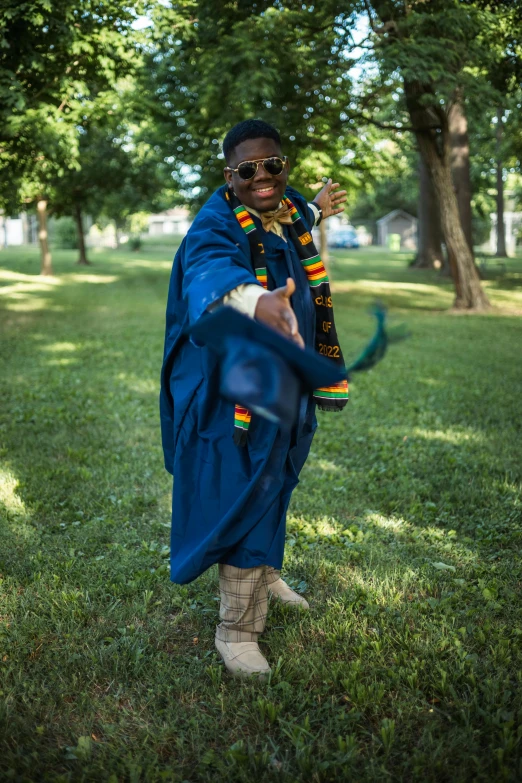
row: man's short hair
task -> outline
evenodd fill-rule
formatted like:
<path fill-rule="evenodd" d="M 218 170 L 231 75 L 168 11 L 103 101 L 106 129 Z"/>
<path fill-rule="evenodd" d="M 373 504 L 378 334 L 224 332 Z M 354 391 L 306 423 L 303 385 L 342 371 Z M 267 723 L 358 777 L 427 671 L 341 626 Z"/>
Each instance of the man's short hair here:
<path fill-rule="evenodd" d="M 254 119 L 243 121 L 235 125 L 227 134 L 223 142 L 223 153 L 225 158 L 228 163 L 235 148 L 241 143 L 249 139 L 267 138 L 272 139 L 281 147 L 281 139 L 277 130 L 272 126 L 261 120 Z"/>

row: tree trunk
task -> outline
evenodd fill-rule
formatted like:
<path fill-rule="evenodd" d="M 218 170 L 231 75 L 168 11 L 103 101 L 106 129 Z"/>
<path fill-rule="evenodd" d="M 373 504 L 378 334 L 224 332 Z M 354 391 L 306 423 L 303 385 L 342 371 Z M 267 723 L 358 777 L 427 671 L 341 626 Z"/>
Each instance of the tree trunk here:
<path fill-rule="evenodd" d="M 53 275 L 51 251 L 50 253 L 48 240 L 47 217 L 47 199 L 40 199 L 37 203 L 37 214 L 39 226 L 39 231 L 38 235 L 41 253 L 41 275 L 49 276 Z"/>
<path fill-rule="evenodd" d="M 435 268 L 440 269 L 444 263 L 442 248 L 442 233 L 440 223 L 440 213 L 433 186 L 427 167 L 421 157 L 419 161 L 419 175 L 418 230 L 418 249 L 417 256 L 413 264 L 413 268 Z"/>
<path fill-rule="evenodd" d="M 77 229 L 79 248 L 79 258 L 77 263 L 80 265 L 90 265 L 86 253 L 85 241 L 81 208 L 80 203 L 76 201 L 75 206 L 75 213 L 74 215 Z"/>
<path fill-rule="evenodd" d="M 434 100 L 435 96 L 430 85 L 404 80 L 405 96 L 408 109 L 420 152 L 431 176 L 440 208 L 441 226 L 446 243 L 451 272 L 455 287 L 456 295 L 453 307 L 462 309 L 486 310 L 489 306 L 489 302 L 481 286 L 480 278 L 467 240 L 461 222 L 457 199 L 452 180 L 451 165 L 451 154 L 448 118 L 442 106 Z"/>
<path fill-rule="evenodd" d="M 496 257 L 507 257 L 505 228 L 504 215 L 504 192 L 503 169 L 503 162 L 501 153 L 503 130 L 503 110 L 499 107 L 497 111 L 496 146 L 496 168 L 497 188 L 496 201 L 497 223 L 497 240 Z"/>
<path fill-rule="evenodd" d="M 448 124 L 449 140 L 451 151 L 450 159 L 452 176 L 462 227 L 470 250 L 473 256 L 472 216 L 471 201 L 470 153 L 467 118 L 464 109 L 461 90 L 456 90 L 454 101 L 448 112 Z"/>
<path fill-rule="evenodd" d="M 114 220 L 115 236 L 116 245 L 116 249 L 119 249 L 121 245 L 120 232 L 120 228 L 118 224 L 118 221 Z"/>
<path fill-rule="evenodd" d="M 417 132 L 417 138 L 419 147 L 432 176 L 440 207 L 442 228 L 447 246 L 451 272 L 456 292 L 454 307 L 460 309 L 486 310 L 489 306 L 489 302 L 482 288 L 479 275 L 461 223 L 457 199 L 453 186 L 450 163 L 450 150 L 447 132 L 442 130 L 442 154 L 437 148 L 437 138 L 430 132 Z"/>
<path fill-rule="evenodd" d="M 327 237 L 327 232 L 325 220 L 321 220 L 319 227 L 320 235 L 320 254 L 322 262 L 327 265 L 329 261 L 329 253 Z"/>

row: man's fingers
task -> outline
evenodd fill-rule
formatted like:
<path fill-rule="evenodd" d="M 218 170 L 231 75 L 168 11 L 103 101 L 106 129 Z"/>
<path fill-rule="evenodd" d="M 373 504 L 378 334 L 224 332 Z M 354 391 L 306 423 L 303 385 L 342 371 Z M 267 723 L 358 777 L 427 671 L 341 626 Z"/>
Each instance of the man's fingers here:
<path fill-rule="evenodd" d="M 298 331 L 294 336 L 293 338 L 296 343 L 300 348 L 304 349 L 305 345 L 304 341 L 302 337 Z"/>
<path fill-rule="evenodd" d="M 296 289 L 295 283 L 293 279 L 289 277 L 286 282 L 286 294 L 287 298 L 290 298 L 294 293 Z"/>
<path fill-rule="evenodd" d="M 304 341 L 298 330 L 298 324 L 297 319 L 293 311 L 289 308 L 283 315 L 283 319 L 285 326 L 289 331 L 289 335 L 292 339 L 299 347 L 304 348 L 305 346 Z"/>
<path fill-rule="evenodd" d="M 275 290 L 274 293 L 278 294 L 278 295 L 288 299 L 294 294 L 295 290 L 295 281 L 291 278 L 287 278 L 286 285 Z"/>
<path fill-rule="evenodd" d="M 295 281 L 291 278 L 287 278 L 286 285 L 277 289 L 273 292 L 284 300 L 279 306 L 278 321 L 277 329 L 292 339 L 299 347 L 304 348 L 304 341 L 298 330 L 298 322 L 294 312 L 291 307 L 289 300 L 296 290 Z"/>

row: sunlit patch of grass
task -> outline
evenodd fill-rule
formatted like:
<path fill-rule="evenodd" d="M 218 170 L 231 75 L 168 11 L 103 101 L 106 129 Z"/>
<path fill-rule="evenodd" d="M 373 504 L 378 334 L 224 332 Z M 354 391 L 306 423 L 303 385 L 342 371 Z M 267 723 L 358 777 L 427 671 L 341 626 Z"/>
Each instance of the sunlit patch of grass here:
<path fill-rule="evenodd" d="M 50 359 L 46 362 L 48 366 L 73 366 L 78 364 L 80 360 L 67 357 L 62 357 L 58 358 Z"/>
<path fill-rule="evenodd" d="M 384 529 L 390 529 L 396 531 L 402 531 L 408 524 L 402 519 L 385 516 L 375 512 L 369 512 L 366 517 L 365 521 Z"/>
<path fill-rule="evenodd" d="M 11 471 L 7 469 L 0 469 L 0 504 L 9 512 L 17 514 L 23 514 L 26 510 L 25 505 L 18 493 L 19 482 Z"/>
<path fill-rule="evenodd" d="M 155 270 L 166 270 L 170 272 L 172 265 L 172 260 L 168 260 L 162 261 L 146 259 L 125 260 L 125 266 L 131 268 L 139 269 L 141 268 Z"/>
<path fill-rule="evenodd" d="M 77 351 L 77 345 L 73 343 L 69 342 L 56 342 L 48 345 L 43 346 L 43 350 L 50 352 L 66 352 L 68 353 Z"/>
<path fill-rule="evenodd" d="M 49 300 L 42 297 L 34 297 L 31 292 L 27 294 L 13 294 L 10 301 L 5 305 L 5 309 L 17 313 L 29 313 L 47 310 L 51 310 L 55 312 L 58 312 L 64 309 L 59 306 L 50 305 Z"/>
<path fill-rule="evenodd" d="M 429 430 L 417 427 L 413 429 L 411 435 L 414 437 L 420 437 L 425 439 L 445 442 L 455 444 L 461 444 L 466 442 L 470 442 L 478 445 L 486 443 L 487 439 L 484 434 L 476 431 L 470 431 L 456 430 L 452 428 L 435 430 Z"/>
<path fill-rule="evenodd" d="M 116 282 L 119 278 L 115 275 L 98 275 L 90 273 L 76 273 L 66 275 L 62 278 L 67 282 L 74 283 L 107 284 Z"/>

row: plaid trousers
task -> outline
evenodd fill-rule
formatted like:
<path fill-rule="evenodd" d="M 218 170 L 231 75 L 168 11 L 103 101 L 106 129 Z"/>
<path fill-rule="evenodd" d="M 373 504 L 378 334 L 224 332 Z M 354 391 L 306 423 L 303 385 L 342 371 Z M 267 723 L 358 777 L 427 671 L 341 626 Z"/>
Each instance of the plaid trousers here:
<path fill-rule="evenodd" d="M 216 638 L 221 641 L 228 642 L 242 642 L 257 641 L 259 634 L 263 632 L 266 621 L 268 605 L 268 586 L 280 578 L 280 572 L 269 566 L 259 566 L 245 569 L 225 564 L 219 564 L 219 583 L 221 600 L 220 607 L 220 616 L 221 622 L 216 629 Z"/>

